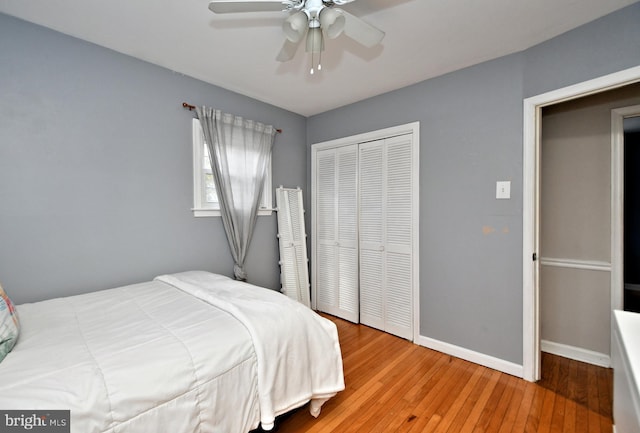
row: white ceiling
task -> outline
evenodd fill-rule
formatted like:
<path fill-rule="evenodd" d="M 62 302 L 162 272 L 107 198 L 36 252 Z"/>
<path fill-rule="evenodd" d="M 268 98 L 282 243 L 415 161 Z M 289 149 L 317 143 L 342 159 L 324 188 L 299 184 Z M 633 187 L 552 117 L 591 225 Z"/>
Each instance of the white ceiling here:
<path fill-rule="evenodd" d="M 333 40 L 327 40 L 320 73 L 309 75 L 310 59 L 302 46 L 293 60 L 287 63 L 274 61 L 284 41 L 281 24 L 287 13 L 275 12 L 216 15 L 208 11 L 208 0 L 0 0 L 0 11 L 112 49 L 306 116 L 313 115 L 458 69 L 522 50 L 633 3 L 638 0 L 360 0 L 344 6 L 345 10 L 384 30 L 387 35 L 379 46 L 367 49 L 343 35 Z M 198 104 L 208 101 L 191 101 Z"/>

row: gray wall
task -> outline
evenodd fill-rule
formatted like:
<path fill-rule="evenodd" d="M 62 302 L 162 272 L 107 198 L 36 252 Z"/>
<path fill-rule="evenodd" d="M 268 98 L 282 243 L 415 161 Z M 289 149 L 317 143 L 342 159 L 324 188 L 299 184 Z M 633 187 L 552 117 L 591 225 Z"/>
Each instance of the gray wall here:
<path fill-rule="evenodd" d="M 520 364 L 522 360 L 522 117 L 523 98 L 637 65 L 640 51 L 640 3 L 634 5 L 522 52 L 478 65 L 312 117 L 308 121 L 307 139 L 310 144 L 414 121 L 421 121 L 420 188 L 420 331 L 422 335 Z M 495 183 L 499 180 L 512 180 L 512 200 L 495 200 Z"/>
<path fill-rule="evenodd" d="M 640 27 L 638 23 L 640 19 L 640 2 L 639 2 L 524 51 L 524 97 L 529 97 L 626 69 L 639 65 L 640 51 Z"/>
<path fill-rule="evenodd" d="M 521 268 L 522 234 L 521 163 L 522 121 L 522 55 L 516 54 L 430 80 L 350 106 L 310 118 L 308 128 L 311 143 L 420 120 L 420 295 L 421 335 L 514 361 L 520 361 L 522 349 L 522 272 Z M 512 180 L 512 200 L 495 200 L 495 182 L 499 180 Z"/>
<path fill-rule="evenodd" d="M 306 180 L 305 148 L 306 118 L 103 48 L 0 14 L 0 281 L 17 303 L 27 302 L 147 280 L 159 274 L 200 268 L 232 276 L 232 263 L 220 218 L 193 218 L 192 211 L 191 114 L 180 106 L 183 101 L 207 105 L 280 127 L 285 131 L 277 136 L 273 156 L 273 185 L 303 186 Z M 247 264 L 249 281 L 272 288 L 280 288 L 275 215 L 259 218 Z"/>

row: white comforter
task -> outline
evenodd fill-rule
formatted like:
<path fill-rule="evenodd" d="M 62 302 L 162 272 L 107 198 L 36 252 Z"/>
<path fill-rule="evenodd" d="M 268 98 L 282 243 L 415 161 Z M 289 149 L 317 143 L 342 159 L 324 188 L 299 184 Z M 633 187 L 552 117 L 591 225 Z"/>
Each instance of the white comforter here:
<path fill-rule="evenodd" d="M 313 313 L 306 307 L 277 292 L 269 290 L 257 290 L 254 286 L 210 273 L 194 271 L 186 273 L 160 276 L 155 279 L 172 285 L 230 313 L 246 326 L 252 338 L 257 358 L 257 376 L 262 429 L 268 430 L 272 428 L 276 416 L 298 407 L 311 400 L 310 411 L 313 416 L 318 416 L 322 404 L 344 388 L 342 359 L 335 324 Z"/>
<path fill-rule="evenodd" d="M 199 272 L 161 276 L 155 281 L 83 295 L 17 306 L 22 328 L 18 345 L 0 364 L 0 409 L 44 410 L 49 409 L 71 409 L 71 432 L 78 433 L 120 432 L 189 433 L 198 432 L 241 433 L 257 427 L 259 420 L 268 429 L 276 415 L 313 399 L 312 410 L 316 410 L 324 400 L 344 388 L 342 366 L 335 325 L 278 293 L 235 282 L 225 277 Z"/>

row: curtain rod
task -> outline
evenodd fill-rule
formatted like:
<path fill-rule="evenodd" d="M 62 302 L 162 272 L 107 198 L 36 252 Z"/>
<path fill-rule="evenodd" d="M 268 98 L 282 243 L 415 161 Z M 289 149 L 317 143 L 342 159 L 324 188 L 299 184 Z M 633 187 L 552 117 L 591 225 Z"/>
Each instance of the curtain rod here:
<path fill-rule="evenodd" d="M 188 102 L 183 102 L 182 104 L 183 108 L 187 109 L 190 111 L 195 110 L 196 108 L 196 106 L 186 103 Z M 282 129 L 276 129 L 277 134 L 278 133 L 282 133 Z"/>

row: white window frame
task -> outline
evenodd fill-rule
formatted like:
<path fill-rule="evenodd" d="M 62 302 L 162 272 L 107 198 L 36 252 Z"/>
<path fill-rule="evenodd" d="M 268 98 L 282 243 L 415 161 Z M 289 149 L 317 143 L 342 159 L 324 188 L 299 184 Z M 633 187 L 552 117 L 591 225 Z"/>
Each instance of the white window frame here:
<path fill-rule="evenodd" d="M 204 152 L 205 141 L 204 136 L 199 120 L 194 118 L 192 122 L 193 162 L 193 180 L 194 206 L 192 210 L 195 217 L 208 217 L 221 216 L 219 206 L 214 206 L 205 202 L 206 185 L 205 182 L 205 174 L 203 165 L 205 153 Z M 273 210 L 272 199 L 272 176 L 271 155 L 267 163 L 267 173 L 265 179 L 261 200 L 258 211 L 259 216 L 266 216 L 271 215 Z"/>

